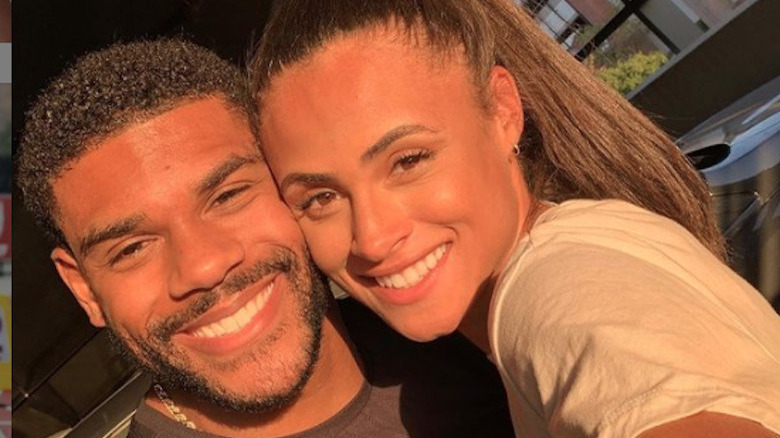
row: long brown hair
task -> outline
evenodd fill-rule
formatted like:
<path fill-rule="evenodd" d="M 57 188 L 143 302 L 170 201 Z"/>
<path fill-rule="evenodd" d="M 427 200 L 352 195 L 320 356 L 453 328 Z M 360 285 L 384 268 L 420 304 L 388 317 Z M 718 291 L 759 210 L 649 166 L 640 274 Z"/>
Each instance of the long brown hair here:
<path fill-rule="evenodd" d="M 523 103 L 525 123 L 519 160 L 530 188 L 537 198 L 557 202 L 577 198 L 624 200 L 675 220 L 686 228 L 717 256 L 725 258 L 725 247 L 710 207 L 710 197 L 705 183 L 668 136 L 620 95 L 606 86 L 548 36 L 523 10 L 506 0 L 278 0 L 250 69 L 253 88 L 260 102 L 272 79 L 287 66 L 304 60 L 316 50 L 339 36 L 393 24 L 407 31 L 411 38 L 421 31 L 434 53 L 446 55 L 456 50 L 464 50 L 480 94 L 484 95 L 490 71 L 496 65 L 504 66 L 513 74 Z"/>

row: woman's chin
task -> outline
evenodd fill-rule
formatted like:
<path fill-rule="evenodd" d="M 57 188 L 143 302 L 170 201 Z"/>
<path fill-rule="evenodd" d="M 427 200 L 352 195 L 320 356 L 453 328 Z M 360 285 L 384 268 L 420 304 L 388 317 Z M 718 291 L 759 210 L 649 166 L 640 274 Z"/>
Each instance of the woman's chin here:
<path fill-rule="evenodd" d="M 394 321 L 387 319 L 384 320 L 398 332 L 407 338 L 414 341 L 421 342 L 429 342 L 441 337 L 449 335 L 456 331 L 458 327 L 458 321 L 440 320 L 431 320 L 427 317 L 418 315 L 416 319 L 419 321 Z M 421 323 L 418 319 L 424 318 L 428 320 Z"/>

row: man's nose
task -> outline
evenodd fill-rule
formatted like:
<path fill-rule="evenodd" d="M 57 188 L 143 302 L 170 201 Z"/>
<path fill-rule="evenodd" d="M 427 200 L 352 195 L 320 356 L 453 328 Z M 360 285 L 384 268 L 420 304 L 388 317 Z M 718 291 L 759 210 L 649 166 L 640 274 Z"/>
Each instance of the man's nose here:
<path fill-rule="evenodd" d="M 234 231 L 212 223 L 194 222 L 181 225 L 171 237 L 171 247 L 172 266 L 170 293 L 175 298 L 182 298 L 192 292 L 212 289 L 222 283 L 230 271 L 242 263 L 245 258 L 245 247 Z"/>
<path fill-rule="evenodd" d="M 353 255 L 371 262 L 379 262 L 384 259 L 408 237 L 412 230 L 412 222 L 408 214 L 401 204 L 390 199 L 384 199 L 380 196 L 366 197 L 359 199 L 353 199 L 352 212 L 352 238 L 351 251 Z"/>

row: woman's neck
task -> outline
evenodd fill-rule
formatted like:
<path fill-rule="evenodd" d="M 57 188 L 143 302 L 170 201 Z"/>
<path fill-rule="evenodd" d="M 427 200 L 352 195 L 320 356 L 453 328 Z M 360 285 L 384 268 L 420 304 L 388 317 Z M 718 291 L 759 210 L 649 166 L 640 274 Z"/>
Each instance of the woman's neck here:
<path fill-rule="evenodd" d="M 486 354 L 490 354 L 491 349 L 490 347 L 487 324 L 491 300 L 493 295 L 495 284 L 495 279 L 491 279 L 484 283 L 477 294 L 468 311 L 462 320 L 458 328 L 458 331 Z"/>
<path fill-rule="evenodd" d="M 550 208 L 550 205 L 530 196 L 524 209 L 525 211 L 515 239 L 509 250 L 492 276 L 482 284 L 466 314 L 458 327 L 458 331 L 484 352 L 490 354 L 490 345 L 488 329 L 488 318 L 492 299 L 498 279 L 505 268 L 516 248 L 519 241 L 528 234 L 540 215 Z"/>

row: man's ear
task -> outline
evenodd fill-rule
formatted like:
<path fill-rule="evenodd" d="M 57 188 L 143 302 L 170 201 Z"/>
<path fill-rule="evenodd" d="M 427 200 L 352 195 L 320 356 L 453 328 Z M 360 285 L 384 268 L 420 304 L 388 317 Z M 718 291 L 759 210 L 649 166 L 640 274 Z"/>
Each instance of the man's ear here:
<path fill-rule="evenodd" d="M 491 101 L 492 110 L 497 120 L 500 124 L 501 129 L 510 146 L 516 144 L 519 140 L 523 131 L 524 121 L 523 107 L 517 86 L 513 76 L 506 68 L 499 66 L 494 66 L 491 71 L 488 86 L 489 97 Z"/>
<path fill-rule="evenodd" d="M 70 290 L 88 316 L 91 323 L 97 327 L 105 327 L 106 323 L 105 317 L 90 286 L 73 255 L 64 248 L 58 247 L 51 252 L 51 258 L 55 265 L 60 277 Z"/>

